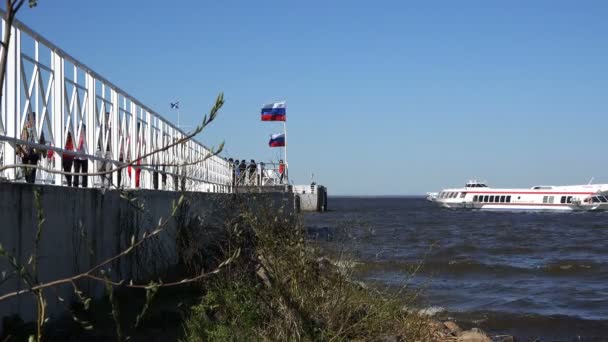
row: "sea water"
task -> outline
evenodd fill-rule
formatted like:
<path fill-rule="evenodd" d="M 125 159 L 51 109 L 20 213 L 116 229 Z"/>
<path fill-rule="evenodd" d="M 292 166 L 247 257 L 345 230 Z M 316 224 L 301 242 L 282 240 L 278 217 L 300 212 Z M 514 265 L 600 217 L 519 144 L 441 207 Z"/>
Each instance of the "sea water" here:
<path fill-rule="evenodd" d="M 331 253 L 343 253 L 359 263 L 356 275 L 363 281 L 395 289 L 404 287 L 421 293 L 420 309 L 430 308 L 439 319 L 451 319 L 466 327 L 477 326 L 491 334 L 510 334 L 523 338 L 560 339 L 608 339 L 608 213 L 566 213 L 494 212 L 442 209 L 421 198 L 363 198 L 346 197 L 329 199 L 330 212 L 305 215 L 305 223 L 310 237 L 322 248 Z"/>

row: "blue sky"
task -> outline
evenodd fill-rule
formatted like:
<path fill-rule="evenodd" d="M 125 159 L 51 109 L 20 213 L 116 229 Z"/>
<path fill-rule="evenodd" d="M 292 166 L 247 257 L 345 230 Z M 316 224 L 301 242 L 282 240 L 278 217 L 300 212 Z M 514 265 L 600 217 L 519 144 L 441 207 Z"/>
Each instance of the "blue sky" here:
<path fill-rule="evenodd" d="M 217 122 L 199 139 L 210 146 L 225 139 L 227 156 L 260 160 L 279 159 L 281 150 L 267 148 L 268 135 L 282 131 L 281 124 L 259 122 L 259 109 L 264 102 L 287 99 L 290 177 L 299 183 L 309 182 L 311 173 L 335 195 L 420 194 L 447 186 L 460 185 L 472 177 L 487 180 L 492 186 L 585 183 L 594 175 L 596 181 L 608 183 L 608 20 L 608 2 L 604 1 L 330 1 L 112 1 L 40 0 L 37 9 L 24 8 L 18 17 L 29 26 L 167 118 L 175 115 L 169 109 L 169 102 L 179 98 L 182 105 L 182 122 L 194 125 L 222 90 L 227 101 Z"/>

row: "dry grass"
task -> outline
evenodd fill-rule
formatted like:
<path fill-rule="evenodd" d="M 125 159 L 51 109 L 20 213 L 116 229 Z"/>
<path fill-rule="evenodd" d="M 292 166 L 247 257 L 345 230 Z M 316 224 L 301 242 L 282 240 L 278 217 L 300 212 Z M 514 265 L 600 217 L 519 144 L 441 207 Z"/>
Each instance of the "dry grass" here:
<path fill-rule="evenodd" d="M 401 292 L 397 295 L 369 288 L 352 280 L 348 272 L 343 272 L 328 259 L 320 257 L 318 251 L 306 242 L 304 229 L 296 219 L 280 219 L 268 211 L 243 216 L 229 228 L 230 233 L 223 249 L 228 253 L 238 247 L 242 252 L 239 259 L 212 280 L 202 301 L 193 308 L 191 315 L 184 325 L 186 341 L 216 340 L 229 341 L 251 340 L 270 341 L 357 341 L 380 340 L 403 341 L 432 341 L 441 339 L 430 320 L 402 309 L 413 306 L 411 297 Z"/>

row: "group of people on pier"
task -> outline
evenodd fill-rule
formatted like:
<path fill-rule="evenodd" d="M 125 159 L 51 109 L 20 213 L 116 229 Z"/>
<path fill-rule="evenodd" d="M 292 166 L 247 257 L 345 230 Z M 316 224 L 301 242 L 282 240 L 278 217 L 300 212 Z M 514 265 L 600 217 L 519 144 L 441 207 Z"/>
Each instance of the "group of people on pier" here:
<path fill-rule="evenodd" d="M 232 178 L 232 186 L 257 186 L 268 185 L 264 183 L 266 179 L 272 179 L 279 184 L 283 184 L 286 171 L 286 168 L 283 160 L 279 160 L 278 168 L 271 167 L 269 168 L 264 162 L 257 163 L 252 158 L 248 164 L 245 159 L 241 160 L 237 159 L 229 158 L 228 161 L 231 166 Z"/>
<path fill-rule="evenodd" d="M 77 155 L 66 153 L 62 153 L 62 168 L 64 172 L 72 172 L 72 167 L 74 167 L 73 173 L 83 174 L 72 178 L 72 174 L 65 174 L 67 185 L 77 187 L 80 185 L 87 187 L 88 160 L 84 156 L 84 139 L 86 127 L 84 124 L 76 144 L 70 131 L 68 132 L 65 145 L 65 150 L 78 152 Z M 16 152 L 20 159 L 22 165 L 38 166 L 38 163 L 43 159 L 53 160 L 54 150 L 32 146 L 29 144 L 19 144 L 16 148 Z M 36 116 L 35 111 L 27 114 L 25 123 L 21 132 L 20 139 L 30 144 L 47 145 L 43 131 L 38 136 L 36 128 Z M 37 167 L 22 167 L 22 176 L 27 183 L 35 183 L 37 174 Z"/>
<path fill-rule="evenodd" d="M 83 186 L 85 189 L 88 185 L 88 167 L 89 161 L 86 155 L 85 143 L 86 131 L 86 125 L 82 124 L 78 137 L 74 139 L 72 132 L 68 131 L 64 147 L 65 152 L 61 153 L 61 163 L 66 185 L 76 187 Z M 36 113 L 32 112 L 27 114 L 20 138 L 29 144 L 18 144 L 15 150 L 23 165 L 38 166 L 41 159 L 48 159 L 50 165 L 54 163 L 53 157 L 55 152 L 51 149 L 32 146 L 34 144 L 47 145 L 43 130 L 38 136 L 36 128 Z M 111 171 L 113 163 L 111 161 L 112 156 L 109 144 L 104 149 L 99 141 L 95 156 L 102 160 L 97 162 L 97 172 L 105 171 L 109 173 L 100 176 L 102 187 L 109 188 L 111 184 L 112 175 Z M 21 167 L 21 177 L 28 183 L 36 183 L 37 167 Z M 133 168 L 129 166 L 126 171 L 129 177 L 134 173 L 136 186 L 140 187 L 140 179 L 141 169 L 137 166 Z M 117 170 L 117 186 L 120 187 L 122 182 L 122 172 Z M 121 148 L 119 162 L 123 162 L 124 158 L 123 148 Z M 163 185 L 166 181 L 166 175 L 163 174 Z M 158 187 L 158 181 L 154 185 Z"/>
<path fill-rule="evenodd" d="M 46 142 L 43 130 L 37 131 L 36 112 L 30 112 L 26 116 L 20 138 L 25 144 L 16 144 L 16 152 L 22 164 L 21 173 L 18 178 L 24 179 L 28 183 L 35 183 L 39 164 L 44 159 L 48 160 L 46 167 L 53 168 L 55 161 L 54 154 L 56 149 L 45 147 L 53 145 Z M 61 156 L 61 170 L 63 171 L 64 185 L 75 187 L 88 187 L 89 158 L 87 158 L 87 150 L 90 150 L 91 146 L 86 146 L 86 124 L 81 124 L 80 128 L 74 133 L 68 130 Z M 259 186 L 284 184 L 286 180 L 287 166 L 281 159 L 278 163 L 257 163 L 253 158 L 249 161 L 230 158 L 228 160 L 231 169 L 232 179 L 232 186 Z M 118 163 L 112 161 L 112 155 L 109 143 L 110 139 L 111 129 L 108 124 L 106 128 L 107 135 L 106 146 L 102 146 L 101 138 L 98 142 L 95 153 L 94 164 L 97 172 L 108 172 L 99 176 L 100 187 L 109 188 L 112 184 L 112 169 L 123 163 L 131 161 L 131 152 L 124 153 L 122 144 L 120 148 Z M 129 178 L 135 177 L 135 187 L 140 188 L 141 169 L 139 160 L 133 167 L 129 166 L 123 170 L 117 170 L 116 185 L 120 189 L 124 170 Z M 161 177 L 163 189 L 167 186 L 167 174 L 164 167 L 155 166 L 153 171 L 152 184 L 154 189 L 158 189 Z M 177 191 L 180 183 L 177 175 L 172 175 L 174 186 Z M 129 136 L 125 145 L 129 145 Z M 137 131 L 141 129 L 138 122 Z M 138 138 L 138 149 L 141 144 Z"/>

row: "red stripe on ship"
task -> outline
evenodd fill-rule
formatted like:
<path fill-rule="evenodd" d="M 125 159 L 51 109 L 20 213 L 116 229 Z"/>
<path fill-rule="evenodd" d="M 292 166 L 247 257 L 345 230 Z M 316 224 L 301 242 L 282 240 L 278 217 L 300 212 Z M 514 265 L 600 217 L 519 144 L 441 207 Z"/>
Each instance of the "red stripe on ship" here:
<path fill-rule="evenodd" d="M 526 194 L 547 195 L 591 195 L 597 193 L 595 192 L 537 192 L 533 191 L 511 192 L 489 191 L 462 191 L 460 192 L 465 192 L 468 194 L 497 194 L 502 195 L 502 194 L 506 195 L 513 194 Z M 455 192 L 457 191 L 453 191 L 451 192 Z"/>
<path fill-rule="evenodd" d="M 494 205 L 498 206 L 507 205 L 531 206 L 568 206 L 573 204 L 571 203 L 552 203 L 554 204 L 546 203 L 516 203 L 512 202 L 508 203 L 507 202 L 493 203 L 488 203 L 472 202 L 475 203 L 479 203 L 483 206 Z"/>

